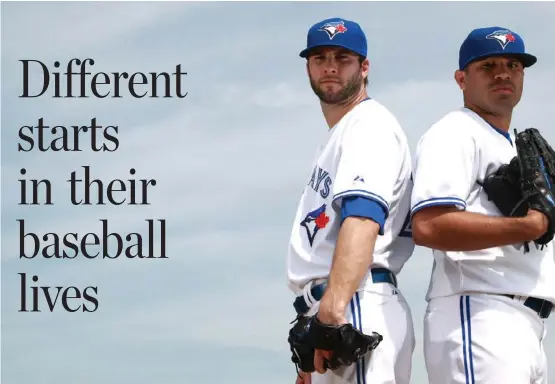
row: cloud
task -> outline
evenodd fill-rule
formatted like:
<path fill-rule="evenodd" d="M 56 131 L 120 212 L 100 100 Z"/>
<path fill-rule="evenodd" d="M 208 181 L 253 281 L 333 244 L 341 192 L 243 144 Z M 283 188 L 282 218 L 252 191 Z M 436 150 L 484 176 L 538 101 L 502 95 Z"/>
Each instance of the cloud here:
<path fill-rule="evenodd" d="M 223 347 L 253 348 L 277 352 L 283 351 L 289 324 L 295 315 L 291 305 L 293 296 L 287 294 L 284 279 L 268 279 L 261 275 L 257 278 L 235 279 L 224 280 L 225 288 L 216 290 L 210 287 L 198 287 L 198 294 L 183 301 L 178 299 L 178 295 L 170 295 L 166 298 L 161 298 L 155 303 L 149 302 L 149 310 L 146 314 L 143 307 L 138 307 L 127 313 L 108 319 L 100 326 L 108 332 L 112 329 L 121 329 L 120 338 L 126 340 L 158 341 L 217 344 Z M 245 321 L 250 318 L 253 322 Z"/>
<path fill-rule="evenodd" d="M 222 88 L 220 93 L 221 105 L 225 107 L 230 107 L 232 106 L 243 109 L 260 107 L 263 108 L 278 108 L 282 109 L 290 107 L 314 106 L 314 98 L 307 86 L 303 87 L 285 82 L 280 82 L 276 84 L 253 86 L 249 86 L 242 84 L 236 84 L 226 85 Z"/>
<path fill-rule="evenodd" d="M 78 4 L 60 4 L 55 7 L 38 2 L 34 4 L 32 13 L 16 4 L 3 4 L 3 11 L 12 16 L 5 19 L 4 30 L 17 31 L 24 19 L 27 28 L 18 37 L 16 45 L 16 40 L 5 39 L 6 45 L 2 48 L 8 56 L 19 56 L 29 54 L 51 57 L 52 49 L 45 44 L 39 44 L 43 41 L 49 41 L 66 52 L 73 50 L 83 51 L 105 49 L 113 43 L 132 39 L 138 34 L 144 31 L 156 32 L 156 27 L 163 23 L 171 22 L 187 16 L 188 11 L 198 8 L 200 4 L 190 3 L 177 5 L 169 3 L 162 4 L 146 3 L 134 4 L 131 9 L 128 5 L 120 4 L 102 4 L 102 11 L 98 13 L 98 4 L 90 3 Z"/>

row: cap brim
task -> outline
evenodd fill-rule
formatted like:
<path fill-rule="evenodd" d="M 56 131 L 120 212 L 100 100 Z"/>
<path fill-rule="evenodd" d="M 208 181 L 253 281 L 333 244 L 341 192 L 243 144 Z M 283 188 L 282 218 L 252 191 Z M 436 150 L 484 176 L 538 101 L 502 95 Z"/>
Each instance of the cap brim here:
<path fill-rule="evenodd" d="M 537 57 L 533 55 L 529 54 L 516 54 L 515 56 L 519 58 L 521 60 L 525 67 L 529 67 L 533 65 L 537 62 Z"/>
<path fill-rule="evenodd" d="M 499 53 L 492 53 L 486 54 L 479 56 L 474 57 L 466 63 L 465 67 L 466 67 L 473 62 L 484 59 L 489 57 L 500 56 L 510 56 L 518 58 L 522 62 L 524 67 L 530 67 L 537 62 L 537 57 L 531 54 L 525 53 L 497 52 Z"/>
<path fill-rule="evenodd" d="M 330 42 L 327 42 L 323 43 L 315 44 L 301 51 L 299 54 L 300 57 L 305 58 L 309 55 L 311 51 L 317 48 L 324 47 L 340 47 L 348 50 L 356 54 L 361 55 L 361 53 L 354 51 L 353 50 L 346 47 L 343 44 L 339 43 Z"/>

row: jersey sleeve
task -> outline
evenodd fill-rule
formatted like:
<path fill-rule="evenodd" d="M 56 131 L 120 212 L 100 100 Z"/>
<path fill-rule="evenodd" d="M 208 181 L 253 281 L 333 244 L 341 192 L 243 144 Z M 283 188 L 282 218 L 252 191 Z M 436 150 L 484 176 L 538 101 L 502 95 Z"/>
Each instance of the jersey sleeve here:
<path fill-rule="evenodd" d="M 466 200 L 476 179 L 477 173 L 475 165 L 476 156 L 476 143 L 469 133 L 460 134 L 451 129 L 439 127 L 434 127 L 421 138 L 417 146 L 413 175 L 413 187 L 411 199 L 411 216 L 418 211 L 426 207 L 442 205 L 449 206 L 454 206 L 464 211 L 467 205 Z"/>
<path fill-rule="evenodd" d="M 369 218 L 374 221 L 379 225 L 379 234 L 383 236 L 384 232 L 385 216 L 386 213 L 382 205 L 374 200 L 364 197 L 356 196 L 342 197 L 341 222 L 342 222 L 348 217 L 353 216 Z"/>
<path fill-rule="evenodd" d="M 375 123 L 362 119 L 345 131 L 340 143 L 338 162 L 336 172 L 336 179 L 333 185 L 333 203 L 335 207 L 341 209 L 343 198 L 357 196 L 371 200 L 379 204 L 385 213 L 385 218 L 381 221 L 388 217 L 391 201 L 393 197 L 394 188 L 400 173 L 400 167 L 405 153 L 401 140 L 397 137 L 397 133 L 386 124 L 382 126 L 375 126 Z"/>

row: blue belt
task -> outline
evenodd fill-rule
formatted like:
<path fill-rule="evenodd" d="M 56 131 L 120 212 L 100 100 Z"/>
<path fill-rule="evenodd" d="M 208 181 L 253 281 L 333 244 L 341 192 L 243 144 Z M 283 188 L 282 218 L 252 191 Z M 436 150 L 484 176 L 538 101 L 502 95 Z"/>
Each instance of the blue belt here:
<path fill-rule="evenodd" d="M 389 283 L 397 287 L 397 280 L 394 274 L 389 270 L 385 268 L 372 268 L 371 271 L 372 281 L 375 283 Z M 303 315 L 308 312 L 311 305 L 308 304 L 303 296 L 298 296 L 294 301 L 293 305 L 298 314 Z M 320 301 L 323 296 L 325 290 L 328 282 L 326 282 L 313 286 L 310 291 L 310 292 L 315 301 Z"/>
<path fill-rule="evenodd" d="M 541 319 L 547 319 L 551 313 L 554 305 L 552 302 L 543 299 L 532 297 L 530 297 L 525 300 L 523 304 L 527 307 L 531 309 L 538 314 Z M 504 295 L 514 300 L 515 296 L 516 295 Z"/>

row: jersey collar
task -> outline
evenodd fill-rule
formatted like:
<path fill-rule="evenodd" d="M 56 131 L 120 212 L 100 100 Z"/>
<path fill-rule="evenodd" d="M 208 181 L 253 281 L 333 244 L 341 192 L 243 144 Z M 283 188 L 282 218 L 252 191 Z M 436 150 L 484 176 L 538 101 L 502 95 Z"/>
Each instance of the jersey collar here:
<path fill-rule="evenodd" d="M 511 136 L 510 133 L 501 129 L 496 127 L 483 118 L 478 114 L 474 111 L 466 107 L 463 107 L 463 111 L 464 111 L 471 114 L 481 121 L 482 122 L 486 124 L 500 134 L 506 138 L 512 146 L 513 145 L 513 141 Z"/>

